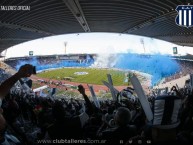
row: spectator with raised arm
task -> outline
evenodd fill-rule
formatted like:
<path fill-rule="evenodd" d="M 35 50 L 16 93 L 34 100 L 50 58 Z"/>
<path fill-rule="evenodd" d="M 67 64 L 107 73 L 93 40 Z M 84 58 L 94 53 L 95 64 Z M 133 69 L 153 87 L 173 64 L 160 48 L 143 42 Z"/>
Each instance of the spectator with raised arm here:
<path fill-rule="evenodd" d="M 21 66 L 19 70 L 19 71 L 9 78 L 3 82 L 0 86 L 0 96 L 1 102 L 9 92 L 10 90 L 16 82 L 20 79 L 24 77 L 30 77 L 32 75 L 33 71 L 33 66 L 29 64 L 28 64 Z M 9 145 L 9 144 L 5 137 L 6 127 L 7 126 L 6 121 L 3 116 L 3 114 L 2 116 L 3 111 L 1 108 L 0 119 L 0 143 L 4 144 Z"/>
<path fill-rule="evenodd" d="M 3 82 L 0 86 L 0 98 L 2 99 L 8 94 L 10 90 L 17 81 L 22 78 L 26 77 L 30 77 L 33 73 L 33 66 L 29 64 L 24 64 L 26 65 L 21 66 L 19 70 L 19 71 L 9 78 Z"/>
<path fill-rule="evenodd" d="M 78 91 L 81 92 L 79 93 L 83 95 L 81 96 L 83 96 L 86 103 L 88 110 L 87 108 L 88 112 L 87 112 L 90 116 L 93 112 L 94 114 L 94 107 L 88 97 L 85 92 L 85 88 L 81 85 L 78 86 Z"/>

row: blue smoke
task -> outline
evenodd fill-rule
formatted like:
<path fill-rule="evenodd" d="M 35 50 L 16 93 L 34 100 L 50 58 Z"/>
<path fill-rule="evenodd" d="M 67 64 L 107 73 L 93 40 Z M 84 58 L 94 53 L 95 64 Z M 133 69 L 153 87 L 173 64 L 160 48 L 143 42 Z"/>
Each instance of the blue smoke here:
<path fill-rule="evenodd" d="M 171 59 L 169 56 L 161 55 L 150 55 L 152 56 L 135 54 L 127 53 L 129 54 L 118 54 L 116 55 L 117 59 L 116 63 L 114 67 L 115 68 L 123 69 L 128 70 L 134 70 L 146 73 L 152 75 L 152 86 L 159 82 L 162 78 L 173 75 L 174 74 L 180 70 L 180 68 L 176 61 Z M 45 64 L 40 64 L 38 60 L 34 57 L 31 59 L 27 61 L 21 60 L 19 61 L 16 67 L 17 70 L 23 65 L 27 63 L 36 66 L 36 71 L 40 71 L 53 68 L 70 67 L 88 67 L 94 64 L 94 59 L 88 55 L 87 55 L 85 60 L 81 62 L 80 61 L 64 60 L 53 61 L 52 63 Z M 108 63 L 110 62 L 105 62 Z"/>
<path fill-rule="evenodd" d="M 117 62 L 115 66 L 115 68 L 126 69 L 134 70 L 150 74 L 151 76 L 152 74 L 152 81 L 151 79 L 152 85 L 154 85 L 159 82 L 162 78 L 173 75 L 174 74 L 180 70 L 180 68 L 176 61 L 171 59 L 169 56 L 162 55 L 156 54 L 158 55 L 150 55 L 152 56 L 133 54 L 119 54 L 118 57 Z"/>

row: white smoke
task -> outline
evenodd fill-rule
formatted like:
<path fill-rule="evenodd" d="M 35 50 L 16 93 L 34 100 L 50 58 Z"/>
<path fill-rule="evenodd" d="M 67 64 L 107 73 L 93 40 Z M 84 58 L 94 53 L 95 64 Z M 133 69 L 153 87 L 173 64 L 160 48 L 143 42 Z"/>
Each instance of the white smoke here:
<path fill-rule="evenodd" d="M 95 67 L 100 68 L 111 68 L 115 66 L 117 59 L 117 54 L 98 54 L 96 58 L 95 57 L 95 61 L 93 65 L 90 66 L 92 67 L 94 67 L 97 68 Z"/>

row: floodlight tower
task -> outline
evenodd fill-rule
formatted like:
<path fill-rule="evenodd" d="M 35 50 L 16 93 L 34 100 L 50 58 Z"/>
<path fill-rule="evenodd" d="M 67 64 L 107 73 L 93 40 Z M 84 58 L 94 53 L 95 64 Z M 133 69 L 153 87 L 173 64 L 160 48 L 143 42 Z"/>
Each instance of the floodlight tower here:
<path fill-rule="evenodd" d="M 64 44 L 65 48 L 65 55 L 66 53 L 67 42 L 65 40 Z"/>
<path fill-rule="evenodd" d="M 144 39 L 142 38 L 141 37 L 140 41 L 143 46 L 144 52 L 145 54 L 145 52 Z"/>

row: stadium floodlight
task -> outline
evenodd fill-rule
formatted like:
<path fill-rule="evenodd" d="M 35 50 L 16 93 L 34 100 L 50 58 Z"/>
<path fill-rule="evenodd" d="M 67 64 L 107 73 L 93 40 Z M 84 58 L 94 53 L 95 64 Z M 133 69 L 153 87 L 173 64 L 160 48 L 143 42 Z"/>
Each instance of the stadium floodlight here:
<path fill-rule="evenodd" d="M 140 41 L 143 46 L 144 50 L 144 54 L 145 52 L 144 39 L 142 38 L 141 37 Z"/>
<path fill-rule="evenodd" d="M 66 50 L 67 42 L 65 40 L 64 44 L 65 48 L 65 53 L 66 55 Z"/>

